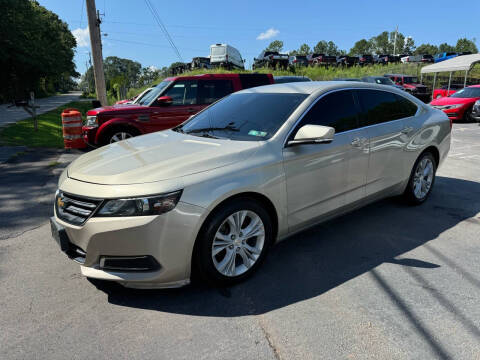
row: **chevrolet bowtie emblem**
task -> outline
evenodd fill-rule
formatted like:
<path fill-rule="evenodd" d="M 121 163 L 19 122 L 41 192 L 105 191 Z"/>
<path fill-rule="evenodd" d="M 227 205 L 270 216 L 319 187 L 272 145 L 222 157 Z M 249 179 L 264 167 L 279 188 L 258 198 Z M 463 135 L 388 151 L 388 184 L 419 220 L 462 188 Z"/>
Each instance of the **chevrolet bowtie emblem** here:
<path fill-rule="evenodd" d="M 65 203 L 61 197 L 58 197 L 57 200 L 57 204 L 59 208 L 63 208 L 65 205 Z"/>

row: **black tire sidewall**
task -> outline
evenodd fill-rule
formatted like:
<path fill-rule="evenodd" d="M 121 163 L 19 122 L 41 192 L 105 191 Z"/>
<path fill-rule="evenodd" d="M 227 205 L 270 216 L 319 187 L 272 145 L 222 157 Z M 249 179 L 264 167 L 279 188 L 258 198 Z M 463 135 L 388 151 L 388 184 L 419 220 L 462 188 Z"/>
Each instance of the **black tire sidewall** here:
<path fill-rule="evenodd" d="M 193 265 L 193 269 L 196 273 L 194 277 L 198 276 L 204 281 L 215 286 L 226 286 L 234 284 L 244 280 L 252 275 L 263 262 L 267 253 L 269 247 L 272 243 L 274 234 L 271 217 L 263 206 L 259 202 L 249 199 L 236 199 L 215 210 L 207 219 L 205 223 L 202 227 L 197 238 L 194 254 Z M 232 214 L 242 210 L 250 210 L 259 215 L 265 227 L 265 240 L 263 249 L 259 257 L 254 265 L 244 273 L 235 277 L 228 277 L 218 272 L 213 263 L 211 256 L 211 248 L 214 237 L 218 229 L 225 219 Z"/>
<path fill-rule="evenodd" d="M 435 182 L 436 176 L 437 164 L 435 158 L 431 152 L 427 151 L 420 155 L 416 161 L 412 169 L 409 181 L 404 195 L 408 203 L 412 205 L 417 205 L 421 204 L 427 200 L 433 189 Z M 413 184 L 415 172 L 419 163 L 426 157 L 432 161 L 434 169 L 433 170 L 433 174 L 432 183 L 428 192 L 424 197 L 420 199 L 415 196 Z"/>

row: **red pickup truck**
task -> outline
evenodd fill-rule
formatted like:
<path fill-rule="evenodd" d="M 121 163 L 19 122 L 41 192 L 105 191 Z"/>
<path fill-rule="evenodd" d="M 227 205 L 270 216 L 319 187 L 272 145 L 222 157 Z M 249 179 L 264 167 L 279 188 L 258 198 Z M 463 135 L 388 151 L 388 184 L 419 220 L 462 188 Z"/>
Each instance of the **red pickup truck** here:
<path fill-rule="evenodd" d="M 87 119 L 83 129 L 83 136 L 86 143 L 95 146 L 100 146 L 143 134 L 172 128 L 180 124 L 213 102 L 231 93 L 244 89 L 274 83 L 273 76 L 269 74 L 205 74 L 193 76 L 181 76 L 167 78 L 134 104 L 107 106 L 87 111 Z"/>

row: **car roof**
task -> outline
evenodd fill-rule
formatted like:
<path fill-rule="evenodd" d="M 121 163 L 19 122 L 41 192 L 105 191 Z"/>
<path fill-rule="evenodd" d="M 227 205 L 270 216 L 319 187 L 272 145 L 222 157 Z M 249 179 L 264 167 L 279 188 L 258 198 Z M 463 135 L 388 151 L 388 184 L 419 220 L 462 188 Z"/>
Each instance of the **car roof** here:
<path fill-rule="evenodd" d="M 322 92 L 330 90 L 346 88 L 367 88 L 385 90 L 385 86 L 372 83 L 368 83 L 360 81 L 313 81 L 309 82 L 296 82 L 267 85 L 246 89 L 237 93 L 299 93 L 311 95 L 318 92 Z"/>
<path fill-rule="evenodd" d="M 240 75 L 239 73 L 221 73 L 217 74 L 203 74 L 184 76 L 176 76 L 165 78 L 164 81 L 188 80 L 196 80 L 200 78 L 202 79 L 215 78 L 220 78 L 227 79 L 238 78 Z M 254 73 L 242 73 L 241 75 L 244 76 L 249 76 L 258 75 L 260 74 Z"/>

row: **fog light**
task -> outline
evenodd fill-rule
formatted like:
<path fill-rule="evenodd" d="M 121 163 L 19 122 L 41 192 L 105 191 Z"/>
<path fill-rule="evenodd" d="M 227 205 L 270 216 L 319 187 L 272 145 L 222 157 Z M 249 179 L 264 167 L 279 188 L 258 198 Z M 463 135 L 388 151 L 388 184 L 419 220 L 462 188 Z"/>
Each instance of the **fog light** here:
<path fill-rule="evenodd" d="M 121 256 L 101 256 L 99 264 L 101 270 L 118 271 L 155 271 L 160 269 L 160 264 L 153 257 L 148 255 L 149 256 L 131 256 L 127 257 Z"/>

